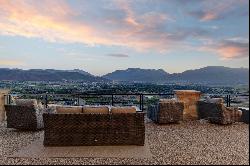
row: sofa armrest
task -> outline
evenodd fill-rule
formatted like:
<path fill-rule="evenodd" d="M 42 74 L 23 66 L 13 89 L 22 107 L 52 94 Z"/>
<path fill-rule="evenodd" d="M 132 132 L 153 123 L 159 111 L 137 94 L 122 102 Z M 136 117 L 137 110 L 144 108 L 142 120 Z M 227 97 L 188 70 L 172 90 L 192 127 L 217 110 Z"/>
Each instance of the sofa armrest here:
<path fill-rule="evenodd" d="M 147 116 L 149 119 L 155 122 L 159 121 L 158 120 L 158 116 L 157 118 L 159 111 L 159 104 L 155 104 L 153 105 L 153 104 L 148 107 Z"/>

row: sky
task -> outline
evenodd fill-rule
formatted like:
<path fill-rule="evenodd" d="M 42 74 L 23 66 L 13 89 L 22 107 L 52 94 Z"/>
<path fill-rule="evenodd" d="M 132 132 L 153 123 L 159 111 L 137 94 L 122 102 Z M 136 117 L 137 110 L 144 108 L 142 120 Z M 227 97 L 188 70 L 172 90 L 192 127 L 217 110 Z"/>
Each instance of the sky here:
<path fill-rule="evenodd" d="M 0 0 L 0 68 L 43 69 L 81 69 L 96 75 L 102 75 L 117 70 L 130 68 L 163 69 L 170 73 L 182 72 L 189 69 L 195 69 L 207 66 L 249 67 L 249 0 L 243 0 L 52 0 Z"/>

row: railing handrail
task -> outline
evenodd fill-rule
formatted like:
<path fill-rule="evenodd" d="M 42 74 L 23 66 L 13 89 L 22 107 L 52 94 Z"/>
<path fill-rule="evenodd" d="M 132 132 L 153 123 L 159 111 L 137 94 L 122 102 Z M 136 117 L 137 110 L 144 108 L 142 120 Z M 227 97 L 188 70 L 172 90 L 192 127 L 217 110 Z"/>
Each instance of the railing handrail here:
<path fill-rule="evenodd" d="M 72 96 L 77 95 L 143 95 L 147 96 L 148 95 L 174 95 L 174 93 L 70 93 L 72 94 L 66 93 L 39 93 L 35 94 L 29 93 L 8 93 L 11 95 L 33 95 L 37 96 L 50 95 L 66 95 L 64 96 L 68 95 Z M 236 96 L 249 96 L 249 94 L 240 94 L 224 93 L 202 93 L 202 95 L 223 95 L 227 96 L 225 95 Z"/>
<path fill-rule="evenodd" d="M 222 95 L 227 96 L 225 95 L 236 96 L 249 96 L 249 94 L 239 94 L 225 93 L 219 94 L 213 93 L 215 94 L 211 93 L 203 93 L 203 95 Z"/>
<path fill-rule="evenodd" d="M 47 107 L 48 103 L 48 97 L 51 96 L 66 96 L 77 97 L 78 99 L 78 105 L 79 103 L 79 97 L 88 98 L 83 96 L 110 96 L 111 98 L 111 99 L 110 103 L 113 105 L 118 102 L 114 102 L 114 96 L 140 96 L 139 102 L 140 106 L 140 109 L 143 110 L 144 106 L 144 97 L 147 96 L 173 96 L 176 94 L 172 93 L 74 93 L 70 94 L 68 93 L 64 94 L 52 93 L 47 93 L 33 94 L 29 93 L 25 94 L 12 94 L 10 93 L 9 95 L 28 95 L 41 96 L 44 98 L 45 96 L 45 104 Z M 218 95 L 226 97 L 226 104 L 229 108 L 231 104 L 231 96 L 244 96 L 249 97 L 249 94 L 214 94 L 205 93 L 201 94 L 204 96 L 205 95 L 209 96 L 210 95 Z M 9 96 L 8 98 L 8 100 L 10 100 Z M 8 95 L 4 95 L 7 96 L 8 96 Z M 57 100 L 52 100 L 55 101 Z"/>
<path fill-rule="evenodd" d="M 105 95 L 109 96 L 114 95 L 120 96 L 118 95 L 145 95 L 143 96 L 152 95 L 174 95 L 174 93 L 71 93 L 73 94 L 65 93 L 42 93 L 36 94 L 28 93 L 24 93 L 18 94 L 20 93 L 13 93 L 15 94 L 10 93 L 10 95 L 33 95 L 37 96 L 52 95 L 60 95 L 64 96 L 68 95 L 70 96 L 85 95 L 94 95 L 96 96 L 101 95 Z"/>

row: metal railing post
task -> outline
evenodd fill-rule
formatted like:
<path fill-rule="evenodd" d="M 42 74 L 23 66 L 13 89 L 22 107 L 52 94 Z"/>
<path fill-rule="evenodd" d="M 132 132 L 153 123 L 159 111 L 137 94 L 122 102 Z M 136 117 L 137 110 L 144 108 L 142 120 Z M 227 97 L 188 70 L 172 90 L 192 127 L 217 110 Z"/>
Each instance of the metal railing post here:
<path fill-rule="evenodd" d="M 226 98 L 227 107 L 229 107 L 229 95 L 227 95 Z"/>
<path fill-rule="evenodd" d="M 48 95 L 46 93 L 45 100 L 45 106 L 47 109 L 48 105 Z"/>
<path fill-rule="evenodd" d="M 8 102 L 8 104 L 11 104 L 11 95 L 9 95 L 7 96 Z"/>
<path fill-rule="evenodd" d="M 140 110 L 142 110 L 142 104 L 141 100 L 142 102 L 141 94 L 139 95 L 140 97 L 139 101 L 140 105 Z"/>
<path fill-rule="evenodd" d="M 11 104 L 11 95 L 7 95 L 7 103 L 8 105 Z"/>
<path fill-rule="evenodd" d="M 80 95 L 78 93 L 78 97 L 77 101 L 78 107 L 80 104 Z"/>
<path fill-rule="evenodd" d="M 226 95 L 226 105 L 228 108 L 228 95 Z"/>
<path fill-rule="evenodd" d="M 144 108 L 144 98 L 143 100 L 144 96 L 143 93 L 141 99 L 142 97 L 142 109 L 141 109 L 143 112 Z"/>
<path fill-rule="evenodd" d="M 114 106 L 114 95 L 112 93 L 111 98 L 111 105 Z"/>

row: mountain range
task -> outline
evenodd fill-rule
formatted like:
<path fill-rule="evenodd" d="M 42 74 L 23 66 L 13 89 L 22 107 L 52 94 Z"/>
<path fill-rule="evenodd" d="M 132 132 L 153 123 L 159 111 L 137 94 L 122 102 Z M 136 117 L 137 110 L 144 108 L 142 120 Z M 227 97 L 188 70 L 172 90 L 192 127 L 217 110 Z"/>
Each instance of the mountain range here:
<path fill-rule="evenodd" d="M 13 69 L 4 68 L 0 69 L 0 80 L 22 81 L 56 81 L 71 80 L 78 81 L 95 82 L 107 81 L 105 78 L 99 77 L 94 76 L 84 71 L 76 69 L 74 70 L 64 70 L 44 69 L 46 70 L 38 69 L 25 70 L 19 69 Z"/>
<path fill-rule="evenodd" d="M 153 69 L 128 68 L 127 70 L 117 70 L 111 73 L 104 75 L 103 77 L 111 80 L 129 82 L 142 82 L 165 83 L 185 83 L 208 84 L 220 84 L 224 85 L 239 84 L 249 84 L 249 68 L 232 68 L 220 66 L 209 66 L 203 68 L 192 70 L 188 70 L 181 73 L 176 73 L 170 74 L 161 69 L 157 70 Z"/>
<path fill-rule="evenodd" d="M 147 69 L 133 68 L 129 68 L 126 70 L 117 70 L 111 73 L 105 75 L 102 77 L 106 78 L 110 80 L 120 81 L 135 82 L 165 82 L 168 77 L 170 74 L 166 72 L 162 69 L 157 70 L 153 69 Z"/>
<path fill-rule="evenodd" d="M 82 70 L 77 69 L 73 70 L 64 70 L 44 69 L 46 70 L 38 69 L 24 70 L 20 69 L 16 69 L 0 68 L 0 80 L 25 81 L 60 81 L 67 80 L 93 82 L 106 82 L 110 81 L 127 82 L 133 82 L 156 83 L 185 83 L 208 84 L 233 85 L 240 84 L 249 84 L 249 68 L 232 68 L 220 66 L 209 66 L 203 68 L 192 70 L 188 70 L 181 73 L 175 73 L 171 74 L 167 72 L 162 69 L 147 69 L 133 68 L 129 68 L 125 70 L 117 70 L 111 73 L 109 73 L 101 77 L 94 76 L 89 73 Z"/>

